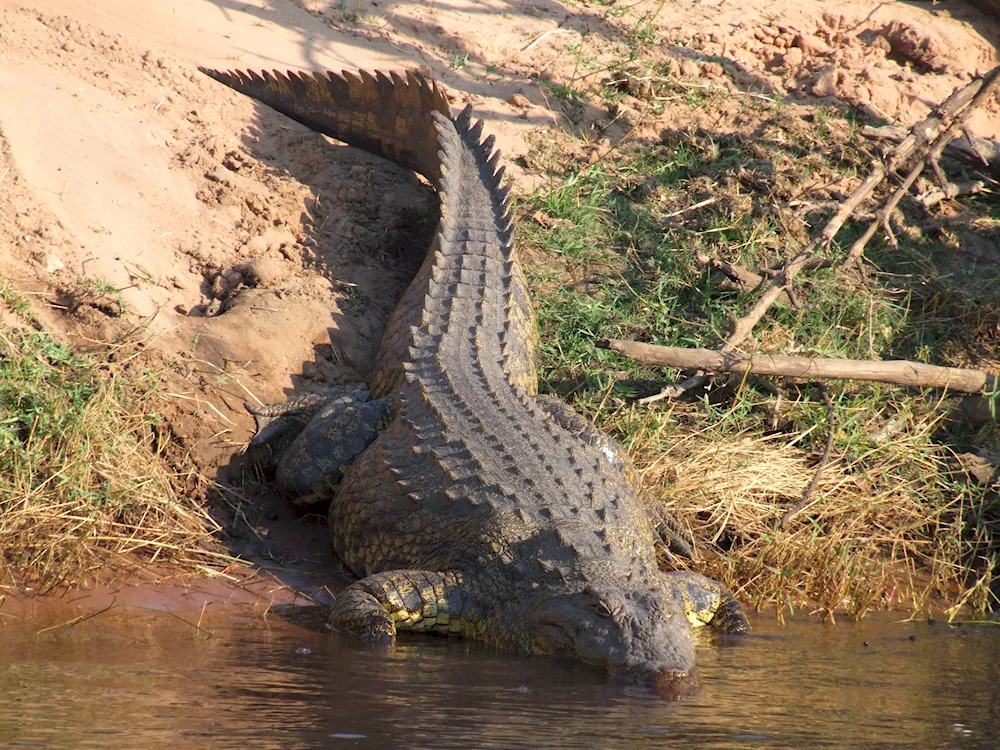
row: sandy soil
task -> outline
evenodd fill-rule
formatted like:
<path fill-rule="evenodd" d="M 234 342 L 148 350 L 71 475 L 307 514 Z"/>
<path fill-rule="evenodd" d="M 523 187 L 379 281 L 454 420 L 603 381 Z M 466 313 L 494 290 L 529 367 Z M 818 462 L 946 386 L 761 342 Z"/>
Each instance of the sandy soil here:
<path fill-rule="evenodd" d="M 601 83 L 602 69 L 628 52 L 629 32 L 657 29 L 664 40 L 658 48 L 678 75 L 804 103 L 849 104 L 902 124 L 913 123 L 957 86 L 996 64 L 1000 20 L 966 2 L 891 4 L 842 0 L 727 0 L 566 5 L 552 0 L 412 3 L 365 0 L 164 0 L 148 4 L 129 0 L 1 0 L 0 22 L 0 274 L 33 300 L 47 326 L 81 344 L 130 337 L 148 344 L 150 361 L 164 367 L 163 413 L 205 476 L 235 482 L 236 456 L 253 429 L 243 401 L 270 402 L 326 385 L 364 381 L 388 315 L 427 243 L 436 199 L 417 177 L 358 151 L 334 144 L 204 78 L 195 67 L 307 69 L 417 69 L 444 82 L 457 108 L 471 102 L 510 158 L 515 189 L 527 191 L 545 182 L 523 166 L 529 142 L 557 126 L 610 138 L 655 136 L 666 127 L 753 128 L 739 117 L 738 95 L 729 109 L 672 111 L 641 120 L 610 114 L 585 94 Z M 261 488 L 242 488 L 264 510 L 254 519 L 267 543 L 243 551 L 318 564 L 327 557 L 322 524 L 294 519 Z M 971 126 L 977 136 L 1000 137 L 1000 109 L 978 113 Z M 571 86 L 585 96 L 557 100 L 540 81 Z"/>

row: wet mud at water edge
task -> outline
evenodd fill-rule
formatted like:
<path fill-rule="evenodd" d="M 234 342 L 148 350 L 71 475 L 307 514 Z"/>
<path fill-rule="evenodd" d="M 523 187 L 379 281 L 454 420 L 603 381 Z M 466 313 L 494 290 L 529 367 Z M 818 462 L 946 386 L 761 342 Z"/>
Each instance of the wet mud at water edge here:
<path fill-rule="evenodd" d="M 1000 628 L 895 622 L 887 615 L 833 627 L 802 619 L 780 626 L 768 618 L 755 621 L 755 635 L 705 643 L 697 655 L 702 689 L 681 702 L 665 702 L 643 687 L 620 683 L 597 671 L 569 661 L 499 655 L 477 645 L 444 639 L 409 637 L 392 649 L 365 649 L 325 633 L 322 608 L 291 607 L 253 615 L 178 616 L 163 612 L 109 612 L 71 626 L 40 630 L 46 625 L 7 616 L 0 641 L 0 745 L 12 747 L 138 748 L 167 746 L 225 748 L 399 747 L 416 748 L 579 748 L 707 747 L 712 748 L 920 747 L 995 748 L 1000 744 Z"/>

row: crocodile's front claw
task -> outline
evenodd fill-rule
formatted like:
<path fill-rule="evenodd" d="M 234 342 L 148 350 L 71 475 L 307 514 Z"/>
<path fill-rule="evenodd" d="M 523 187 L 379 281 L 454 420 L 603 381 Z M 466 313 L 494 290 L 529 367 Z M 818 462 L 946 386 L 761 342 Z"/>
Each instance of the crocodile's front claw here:
<path fill-rule="evenodd" d="M 336 599 L 330 611 L 329 622 L 334 629 L 347 633 L 367 643 L 388 646 L 394 643 L 396 635 L 395 623 L 383 605 L 372 593 L 362 586 L 355 584 L 346 588 Z"/>
<path fill-rule="evenodd" d="M 709 624 L 720 632 L 728 634 L 747 634 L 751 632 L 751 627 L 741 606 L 730 592 L 724 591 L 722 595 L 722 600 Z"/>
<path fill-rule="evenodd" d="M 333 387 L 318 393 L 313 393 L 282 403 L 258 405 L 245 401 L 245 408 L 254 417 L 256 430 L 248 445 L 247 454 L 255 465 L 269 474 L 273 473 L 288 450 L 317 413 L 325 407 L 336 403 L 349 404 L 367 401 L 367 391 L 363 388 L 349 389 L 342 387 Z"/>
<path fill-rule="evenodd" d="M 751 632 L 751 627 L 740 605 L 732 594 L 716 581 L 693 571 L 679 570 L 664 574 L 668 585 L 679 599 L 683 610 L 691 624 L 697 627 L 707 625 L 719 632 L 729 634 L 745 634 Z"/>

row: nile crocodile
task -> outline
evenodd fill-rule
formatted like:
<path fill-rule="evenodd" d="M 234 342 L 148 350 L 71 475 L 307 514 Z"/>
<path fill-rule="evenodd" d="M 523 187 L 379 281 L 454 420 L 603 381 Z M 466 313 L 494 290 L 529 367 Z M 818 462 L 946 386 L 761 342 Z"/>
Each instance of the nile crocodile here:
<path fill-rule="evenodd" d="M 534 318 L 526 284 L 514 253 L 510 205 L 492 135 L 484 140 L 482 122 L 473 122 L 469 107 L 453 118 L 443 89 L 417 75 L 206 72 L 209 76 L 322 133 L 387 158 L 426 177 L 439 193 L 441 217 L 423 264 L 394 311 L 384 335 L 368 390 L 340 391 L 258 411 L 258 443 L 272 442 L 283 452 L 277 478 L 286 495 L 327 500 L 334 552 L 359 579 L 337 597 L 330 614 L 332 625 L 369 641 L 392 642 L 399 630 L 457 634 L 523 653 L 570 654 L 620 675 L 644 678 L 670 690 L 691 680 L 694 658 L 692 625 L 708 623 L 724 632 L 747 632 L 748 624 L 737 602 L 720 584 L 690 571 L 661 572 L 655 551 L 666 542 L 683 549 L 668 520 L 652 515 L 636 489 L 635 475 L 624 449 L 561 401 L 537 394 Z"/>

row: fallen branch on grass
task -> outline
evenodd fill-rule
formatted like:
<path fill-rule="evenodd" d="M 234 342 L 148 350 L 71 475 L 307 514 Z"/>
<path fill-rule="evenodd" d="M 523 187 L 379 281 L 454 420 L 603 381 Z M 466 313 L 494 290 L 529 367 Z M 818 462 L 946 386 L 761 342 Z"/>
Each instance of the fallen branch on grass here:
<path fill-rule="evenodd" d="M 848 219 L 886 177 L 914 156 L 918 157 L 903 183 L 884 204 L 864 234 L 852 245 L 844 265 L 857 262 L 863 253 L 866 244 L 880 226 L 889 229 L 888 220 L 897 203 L 927 165 L 934 167 L 943 191 L 947 189 L 938 161 L 945 147 L 962 131 L 964 123 L 975 109 L 995 94 L 1000 85 L 1000 65 L 982 77 L 974 80 L 950 96 L 924 120 L 911 128 L 910 132 L 883 161 L 873 162 L 871 173 L 847 198 L 817 237 L 785 263 L 780 272 L 763 285 L 763 292 L 754 305 L 743 317 L 735 321 L 731 332 L 721 347 L 721 353 L 730 353 L 747 338 L 755 325 L 782 295 L 791 291 L 792 279 L 801 271 L 813 266 L 819 257 L 814 253 L 820 246 L 827 248 Z M 676 398 L 707 383 L 709 375 L 701 372 L 678 384 L 666 387 L 659 393 L 640 400 L 643 405 L 660 400 Z"/>
<path fill-rule="evenodd" d="M 986 189 L 986 182 L 982 180 L 975 180 L 956 183 L 954 182 L 947 182 L 943 188 L 930 190 L 916 197 L 917 201 L 921 203 L 925 208 L 929 208 L 946 199 L 951 199 L 963 195 L 969 195 L 981 192 Z"/>
<path fill-rule="evenodd" d="M 884 382 L 910 386 L 944 388 L 959 392 L 993 394 L 1000 393 L 1000 376 L 976 370 L 938 366 L 905 360 L 891 361 L 874 361 L 839 359 L 822 359 L 781 355 L 756 354 L 750 355 L 739 352 L 660 346 L 614 339 L 602 341 L 598 345 L 643 364 L 713 372 L 744 372 L 761 375 L 775 375 L 806 379 L 848 379 Z"/>
<path fill-rule="evenodd" d="M 700 267 L 712 269 L 719 272 L 726 277 L 725 281 L 732 287 L 746 293 L 754 291 L 764 284 L 769 278 L 773 278 L 782 272 L 782 267 L 762 269 L 762 273 L 756 272 L 739 265 L 698 252 L 695 257 L 696 262 Z M 803 270 L 813 270 L 829 267 L 832 263 L 827 259 L 814 257 Z"/>

